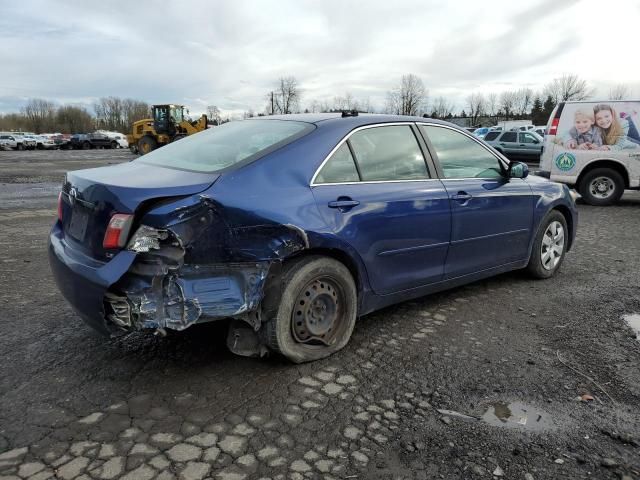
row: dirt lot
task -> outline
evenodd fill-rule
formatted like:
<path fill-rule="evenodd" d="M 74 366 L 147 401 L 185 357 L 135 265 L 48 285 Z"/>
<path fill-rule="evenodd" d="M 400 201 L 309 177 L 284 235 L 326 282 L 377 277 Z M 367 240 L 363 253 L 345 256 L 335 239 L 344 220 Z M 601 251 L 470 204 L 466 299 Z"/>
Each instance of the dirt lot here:
<path fill-rule="evenodd" d="M 222 324 L 201 326 L 164 338 L 139 333 L 112 340 L 97 336 L 75 316 L 53 285 L 46 254 L 47 233 L 54 219 L 57 192 L 65 171 L 130 160 L 129 151 L 0 152 L 0 306 L 0 478 L 129 478 L 133 479 L 354 478 L 369 479 L 494 478 L 526 479 L 581 478 L 640 478 L 640 342 L 621 316 L 640 312 L 640 194 L 627 193 L 618 207 L 598 208 L 581 205 L 577 242 L 555 279 L 534 282 L 522 273 L 513 273 L 386 309 L 361 319 L 348 348 L 329 359 L 296 367 L 278 358 L 263 360 L 235 357 L 224 348 Z M 594 400 L 578 400 L 585 393 Z"/>

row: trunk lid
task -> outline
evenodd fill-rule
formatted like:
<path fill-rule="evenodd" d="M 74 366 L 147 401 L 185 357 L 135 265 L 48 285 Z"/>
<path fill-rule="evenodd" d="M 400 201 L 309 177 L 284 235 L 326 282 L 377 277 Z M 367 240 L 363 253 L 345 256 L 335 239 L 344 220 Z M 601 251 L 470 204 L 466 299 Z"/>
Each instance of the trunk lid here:
<path fill-rule="evenodd" d="M 201 173 L 162 167 L 136 162 L 130 162 L 117 165 L 69 172 L 63 185 L 61 200 L 62 214 L 62 224 L 66 242 L 71 246 L 94 258 L 108 260 L 114 253 L 104 249 L 102 245 L 107 226 L 114 213 L 135 214 L 150 201 L 197 194 L 205 190 L 217 180 L 219 174 Z M 138 227 L 135 217 L 130 234 Z"/>

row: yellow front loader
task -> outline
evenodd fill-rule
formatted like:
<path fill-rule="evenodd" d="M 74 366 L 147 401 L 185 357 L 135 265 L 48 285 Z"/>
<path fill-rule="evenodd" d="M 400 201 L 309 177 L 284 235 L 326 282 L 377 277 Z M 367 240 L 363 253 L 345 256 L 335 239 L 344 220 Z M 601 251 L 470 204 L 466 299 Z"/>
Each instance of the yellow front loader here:
<path fill-rule="evenodd" d="M 168 104 L 166 105 L 153 105 L 152 110 L 153 118 L 145 119 L 137 121 L 133 124 L 132 133 L 127 135 L 129 147 L 133 153 L 139 153 L 143 155 L 152 151 L 157 148 L 180 139 L 186 136 L 201 132 L 207 128 L 207 116 L 203 115 L 195 121 L 191 122 L 185 116 L 185 108 L 181 105 L 176 105 Z"/>

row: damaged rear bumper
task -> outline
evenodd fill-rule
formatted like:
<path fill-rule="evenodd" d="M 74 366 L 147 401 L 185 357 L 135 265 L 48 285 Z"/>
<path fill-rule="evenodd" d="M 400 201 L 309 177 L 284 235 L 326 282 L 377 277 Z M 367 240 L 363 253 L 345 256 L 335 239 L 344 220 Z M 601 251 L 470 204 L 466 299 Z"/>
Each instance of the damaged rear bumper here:
<path fill-rule="evenodd" d="M 139 252 L 124 250 L 105 263 L 86 256 L 69 247 L 60 228 L 57 224 L 51 232 L 49 246 L 50 263 L 54 278 L 63 295 L 81 317 L 94 328 L 108 334 L 118 331 L 145 329 L 165 329 L 182 330 L 194 324 L 225 318 L 237 318 L 245 321 L 257 331 L 260 327 L 259 308 L 271 261 L 196 265 L 184 264 L 184 249 L 177 245 L 164 246 L 157 251 Z"/>
<path fill-rule="evenodd" d="M 100 262 L 84 255 L 66 244 L 59 222 L 53 227 L 49 241 L 49 260 L 54 279 L 64 297 L 84 321 L 103 333 L 110 334 L 112 330 L 105 320 L 105 314 L 103 304 L 103 298 L 109 287 L 119 280 L 133 264 L 136 254 L 129 251 L 122 251 L 107 263 Z"/>

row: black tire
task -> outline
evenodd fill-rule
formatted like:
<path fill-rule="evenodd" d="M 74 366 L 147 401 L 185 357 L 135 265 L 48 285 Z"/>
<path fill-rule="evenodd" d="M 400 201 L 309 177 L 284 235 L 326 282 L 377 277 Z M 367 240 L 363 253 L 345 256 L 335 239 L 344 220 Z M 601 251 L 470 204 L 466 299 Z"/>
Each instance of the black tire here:
<path fill-rule="evenodd" d="M 83 142 L 81 147 L 83 151 L 84 150 L 88 150 L 91 149 L 91 144 L 88 142 Z"/>
<path fill-rule="evenodd" d="M 136 144 L 130 144 L 129 147 L 129 149 L 132 154 L 136 154 L 138 153 L 138 149 Z"/>
<path fill-rule="evenodd" d="M 111 145 L 111 149 L 117 149 L 118 147 L 118 143 L 114 141 L 112 143 L 111 141 L 110 147 Z"/>
<path fill-rule="evenodd" d="M 585 202 L 591 205 L 600 206 L 607 206 L 616 203 L 621 197 L 624 191 L 624 180 L 621 174 L 614 170 L 609 168 L 595 168 L 584 175 L 578 186 L 578 190 Z"/>
<path fill-rule="evenodd" d="M 294 363 L 302 363 L 325 358 L 340 350 L 348 343 L 354 328 L 357 316 L 357 291 L 352 275 L 343 264 L 331 258 L 318 256 L 313 256 L 290 262 L 286 265 L 279 279 L 279 284 L 268 289 L 264 304 L 270 317 L 264 326 L 266 341 L 270 349 L 281 354 Z M 312 332 L 304 332 L 310 326 L 317 329 L 316 337 L 312 337 Z M 303 343 L 297 335 L 306 333 L 308 343 Z M 324 337 L 328 345 L 314 338 Z M 306 298 L 312 298 L 305 305 L 301 306 Z M 316 314 L 322 317 L 317 319 Z"/>
<path fill-rule="evenodd" d="M 149 153 L 157 148 L 157 143 L 156 139 L 150 136 L 146 135 L 139 139 L 137 147 L 138 153 L 142 155 Z"/>
<path fill-rule="evenodd" d="M 570 233 L 568 229 L 565 217 L 558 210 L 553 210 L 545 216 L 541 222 L 534 240 L 529 262 L 526 268 L 529 273 L 535 278 L 544 279 L 552 277 L 559 269 L 566 255 Z M 551 224 L 557 222 L 563 227 L 563 232 L 562 251 L 557 262 L 550 268 L 549 263 L 545 268 L 545 263 L 543 260 L 543 241 Z M 545 251 L 549 248 L 545 246 Z M 552 242 L 554 237 L 551 237 Z"/>
<path fill-rule="evenodd" d="M 17 147 L 17 150 L 21 151 L 25 150 L 25 148 L 23 144 L 22 143 L 18 143 L 16 149 Z"/>

